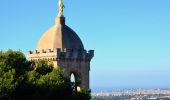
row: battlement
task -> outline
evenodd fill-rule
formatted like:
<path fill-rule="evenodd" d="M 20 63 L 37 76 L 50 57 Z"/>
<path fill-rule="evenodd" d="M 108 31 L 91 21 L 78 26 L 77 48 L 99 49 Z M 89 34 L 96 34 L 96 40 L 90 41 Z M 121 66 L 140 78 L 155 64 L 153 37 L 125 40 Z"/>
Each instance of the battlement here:
<path fill-rule="evenodd" d="M 41 50 L 29 51 L 28 50 L 27 55 L 31 60 L 38 59 L 43 59 L 50 58 L 58 60 L 63 59 L 67 59 L 65 60 L 72 59 L 87 60 L 89 60 L 90 61 L 94 55 L 94 50 L 90 50 L 87 52 L 86 50 L 76 49 L 64 49 L 58 48 L 53 50 L 51 49 L 45 50 Z"/>

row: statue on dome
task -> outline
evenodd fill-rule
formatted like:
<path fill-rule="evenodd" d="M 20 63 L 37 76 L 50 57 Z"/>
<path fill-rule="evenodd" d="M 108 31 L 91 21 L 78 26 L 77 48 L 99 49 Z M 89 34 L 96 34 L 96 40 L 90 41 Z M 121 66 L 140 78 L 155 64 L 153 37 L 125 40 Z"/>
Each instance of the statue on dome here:
<path fill-rule="evenodd" d="M 58 4 L 59 6 L 59 15 L 60 17 L 63 16 L 63 10 L 65 7 L 62 1 L 63 0 L 59 0 Z"/>

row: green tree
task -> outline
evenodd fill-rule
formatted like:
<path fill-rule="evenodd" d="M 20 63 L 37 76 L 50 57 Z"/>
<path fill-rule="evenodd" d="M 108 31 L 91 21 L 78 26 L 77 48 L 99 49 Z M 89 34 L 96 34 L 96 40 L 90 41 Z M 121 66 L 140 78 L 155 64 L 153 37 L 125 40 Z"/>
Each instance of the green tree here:
<path fill-rule="evenodd" d="M 10 97 L 12 94 L 14 90 L 16 85 L 14 80 L 15 74 L 15 70 L 13 69 L 14 70 L 10 70 L 2 75 L 1 73 L 0 80 L 0 94 L 1 98 L 5 98 L 4 99 L 7 97 Z"/>
<path fill-rule="evenodd" d="M 44 60 L 40 60 L 40 61 L 36 63 L 36 70 L 35 68 L 36 72 L 37 72 L 42 75 L 46 75 L 47 73 L 52 72 L 53 68 L 53 65 L 48 63 L 48 62 Z"/>
<path fill-rule="evenodd" d="M 0 51 L 0 99 L 3 100 L 50 100 L 59 100 L 57 99 L 64 100 L 90 100 L 90 91 L 87 91 L 75 92 L 71 86 L 71 83 L 69 77 L 64 77 L 64 76 L 63 72 L 59 69 L 54 68 L 53 65 L 44 60 L 36 62 L 32 62 L 27 61 L 27 60 L 22 52 L 18 51 L 7 50 L 9 51 L 5 52 Z M 34 69 L 31 65 L 35 63 L 35 65 Z"/>
<path fill-rule="evenodd" d="M 7 50 L 9 51 L 5 52 L 0 51 L 0 99 L 11 99 L 12 96 L 16 88 L 24 78 L 23 76 L 28 69 L 29 69 L 30 64 L 29 60 L 28 62 L 22 52 L 18 51 Z"/>

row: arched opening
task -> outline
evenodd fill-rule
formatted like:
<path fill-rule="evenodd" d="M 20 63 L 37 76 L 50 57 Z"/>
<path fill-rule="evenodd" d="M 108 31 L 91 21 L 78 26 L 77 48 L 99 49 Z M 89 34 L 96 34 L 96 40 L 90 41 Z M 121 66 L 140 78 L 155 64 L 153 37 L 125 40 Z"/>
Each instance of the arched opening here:
<path fill-rule="evenodd" d="M 80 91 L 80 78 L 77 74 L 72 72 L 70 76 L 71 86 L 73 89 L 73 91 L 77 91 L 75 92 Z"/>
<path fill-rule="evenodd" d="M 71 84 L 71 86 L 74 90 L 76 86 L 75 85 L 76 81 L 74 80 L 76 80 L 74 74 L 72 73 L 70 78 Z"/>

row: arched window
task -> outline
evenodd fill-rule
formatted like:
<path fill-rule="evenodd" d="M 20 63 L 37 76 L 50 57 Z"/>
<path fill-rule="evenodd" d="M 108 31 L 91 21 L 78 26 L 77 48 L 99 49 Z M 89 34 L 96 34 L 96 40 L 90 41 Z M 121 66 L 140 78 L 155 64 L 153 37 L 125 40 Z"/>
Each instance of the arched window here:
<path fill-rule="evenodd" d="M 74 73 L 72 73 L 70 78 L 71 84 L 71 86 L 74 90 L 76 86 L 76 79 Z"/>
<path fill-rule="evenodd" d="M 80 85 L 81 82 L 79 74 L 72 72 L 70 76 L 71 85 L 73 89 L 73 91 L 77 91 L 76 92 L 81 90 Z"/>

